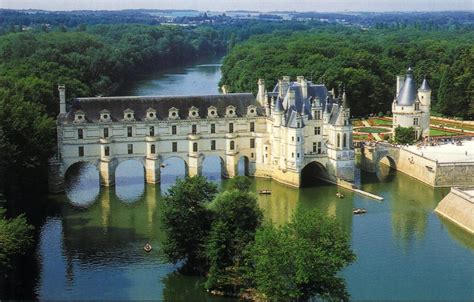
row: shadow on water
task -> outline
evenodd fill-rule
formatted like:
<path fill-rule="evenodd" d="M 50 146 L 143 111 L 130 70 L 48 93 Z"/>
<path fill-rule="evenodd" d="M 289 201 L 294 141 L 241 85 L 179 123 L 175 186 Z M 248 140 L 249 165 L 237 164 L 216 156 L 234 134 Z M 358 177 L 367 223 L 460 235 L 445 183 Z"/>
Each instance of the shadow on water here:
<path fill-rule="evenodd" d="M 136 160 L 128 160 L 119 164 L 116 169 L 115 176 L 115 188 L 117 197 L 121 200 L 126 203 L 132 203 L 137 201 L 143 198 L 145 187 L 145 174 L 144 167 L 142 163 Z"/>
<path fill-rule="evenodd" d="M 71 202 L 73 204 L 80 207 L 86 207 L 97 201 L 100 190 L 99 172 L 95 166 L 91 164 L 83 162 L 78 162 L 69 167 L 65 174 L 65 192 L 68 198 Z"/>

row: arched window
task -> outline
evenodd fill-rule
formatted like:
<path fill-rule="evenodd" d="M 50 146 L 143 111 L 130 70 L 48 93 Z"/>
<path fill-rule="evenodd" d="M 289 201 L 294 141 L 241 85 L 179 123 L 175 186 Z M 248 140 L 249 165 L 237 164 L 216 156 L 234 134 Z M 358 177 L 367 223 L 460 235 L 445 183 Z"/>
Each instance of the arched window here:
<path fill-rule="evenodd" d="M 151 154 L 155 154 L 156 153 L 156 149 L 155 144 L 152 144 L 150 147 L 150 152 Z"/>
<path fill-rule="evenodd" d="M 345 132 L 343 135 L 343 148 L 346 148 L 347 146 L 347 135 Z"/>
<path fill-rule="evenodd" d="M 234 141 L 230 141 L 230 150 L 234 150 L 235 149 L 235 145 Z"/>
<path fill-rule="evenodd" d="M 337 136 L 337 148 L 340 148 L 341 143 L 340 140 L 341 140 L 340 133 L 338 133 Z"/>
<path fill-rule="evenodd" d="M 196 143 L 193 143 L 193 152 L 197 152 L 198 150 L 198 143 L 194 142 Z"/>

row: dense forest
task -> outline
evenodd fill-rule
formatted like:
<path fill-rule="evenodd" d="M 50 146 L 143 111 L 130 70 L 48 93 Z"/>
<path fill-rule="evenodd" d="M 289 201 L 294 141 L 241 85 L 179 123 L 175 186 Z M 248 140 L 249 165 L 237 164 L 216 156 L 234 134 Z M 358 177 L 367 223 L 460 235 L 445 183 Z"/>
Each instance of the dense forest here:
<path fill-rule="evenodd" d="M 379 29 L 363 30 L 343 26 L 328 28 L 314 29 L 306 32 L 284 33 L 276 33 L 255 37 L 235 47 L 224 60 L 222 84 L 226 84 L 230 91 L 255 91 L 257 78 L 264 78 L 268 84 L 267 89 L 272 89 L 277 79 L 285 75 L 293 77 L 303 75 L 315 82 L 325 83 L 329 88 L 338 88 L 341 84 L 346 87 L 353 116 L 363 116 L 373 113 L 390 111 L 395 92 L 395 75 L 404 74 L 409 65 L 413 68 L 416 81 L 420 86 L 423 76 L 427 78 L 433 91 L 432 96 L 433 109 L 440 114 L 470 119 L 474 118 L 474 36 L 472 31 L 467 29 L 461 30 L 421 30 L 414 28 L 394 30 Z"/>

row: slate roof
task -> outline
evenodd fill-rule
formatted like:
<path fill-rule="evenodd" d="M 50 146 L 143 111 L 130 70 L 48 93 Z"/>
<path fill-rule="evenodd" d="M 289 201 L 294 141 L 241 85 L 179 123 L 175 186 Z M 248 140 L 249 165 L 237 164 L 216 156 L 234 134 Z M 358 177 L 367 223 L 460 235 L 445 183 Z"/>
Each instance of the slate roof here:
<path fill-rule="evenodd" d="M 425 79 L 427 78 L 425 78 L 422 83 L 422 84 L 419 89 L 421 90 L 430 91 L 431 89 L 429 85 L 428 86 L 428 81 Z"/>
<path fill-rule="evenodd" d="M 415 82 L 412 74 L 411 69 L 409 69 L 405 79 L 404 85 L 403 86 L 400 90 L 397 101 L 397 104 L 403 106 L 412 106 L 417 96 L 417 91 Z"/>
<path fill-rule="evenodd" d="M 265 110 L 256 100 L 254 96 L 250 93 L 235 93 L 233 94 L 210 95 L 194 96 L 135 96 L 113 97 L 100 97 L 78 98 L 74 99 L 67 115 L 67 121 L 72 122 L 76 111 L 81 110 L 85 113 L 86 120 L 90 122 L 95 122 L 99 121 L 101 111 L 105 109 L 109 111 L 113 121 L 119 121 L 123 119 L 124 111 L 131 108 L 134 112 L 134 117 L 136 121 L 145 120 L 147 110 L 150 108 L 156 110 L 157 119 L 161 120 L 168 119 L 169 109 L 174 107 L 179 110 L 178 116 L 183 119 L 188 118 L 189 109 L 193 106 L 199 109 L 199 117 L 206 118 L 208 113 L 208 107 L 215 106 L 219 117 L 224 117 L 226 113 L 226 108 L 231 105 L 235 107 L 236 116 L 245 116 L 247 113 L 247 107 L 253 105 L 257 107 L 257 114 L 260 116 L 264 115 Z"/>
<path fill-rule="evenodd" d="M 284 111 L 285 115 L 285 126 L 292 128 L 297 127 L 297 116 L 304 114 L 308 115 L 309 119 L 312 119 L 311 112 L 311 107 L 316 98 L 320 100 L 320 105 L 324 108 L 328 107 L 328 110 L 331 110 L 334 101 L 330 99 L 328 91 L 325 85 L 321 84 L 314 84 L 310 81 L 307 81 L 307 97 L 303 97 L 303 88 L 301 84 L 297 82 L 289 82 L 287 91 L 283 91 L 283 101 L 279 96 L 275 102 L 275 112 Z M 274 93 L 279 91 L 279 84 L 277 83 L 272 91 Z M 290 97 L 290 91 L 293 91 L 295 96 L 293 100 Z"/>

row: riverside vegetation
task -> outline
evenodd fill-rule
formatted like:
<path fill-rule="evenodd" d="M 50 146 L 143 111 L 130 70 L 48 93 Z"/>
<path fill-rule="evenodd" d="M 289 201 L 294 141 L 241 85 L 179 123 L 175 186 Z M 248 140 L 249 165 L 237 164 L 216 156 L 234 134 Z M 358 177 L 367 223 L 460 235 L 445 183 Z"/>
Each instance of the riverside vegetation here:
<path fill-rule="evenodd" d="M 349 296 L 343 279 L 337 276 L 338 272 L 356 259 L 350 247 L 348 237 L 339 227 L 335 220 L 315 210 L 305 212 L 297 210 L 290 223 L 281 227 L 276 227 L 270 222 L 262 222 L 263 214 L 258 206 L 256 195 L 249 191 L 250 185 L 248 178 L 240 176 L 232 179 L 228 188 L 218 194 L 216 186 L 200 176 L 196 176 L 177 181 L 164 198 L 162 217 L 163 228 L 166 236 L 162 249 L 165 261 L 182 264 L 181 271 L 190 274 L 199 274 L 206 277 L 205 286 L 211 293 L 263 300 L 304 300 L 314 297 L 330 300 L 348 300 Z"/>

